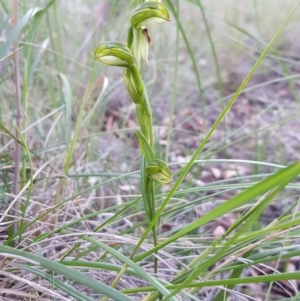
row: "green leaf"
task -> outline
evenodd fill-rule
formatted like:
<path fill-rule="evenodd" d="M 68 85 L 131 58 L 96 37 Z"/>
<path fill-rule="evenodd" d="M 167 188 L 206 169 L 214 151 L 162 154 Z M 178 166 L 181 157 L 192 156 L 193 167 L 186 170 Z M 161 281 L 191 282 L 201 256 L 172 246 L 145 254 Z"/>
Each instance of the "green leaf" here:
<path fill-rule="evenodd" d="M 150 162 L 153 160 L 154 160 L 154 155 L 153 151 L 144 135 L 139 131 L 136 131 L 136 132 L 138 139 L 141 150 L 143 154 L 149 163 Z"/>
<path fill-rule="evenodd" d="M 124 67 L 123 77 L 124 83 L 129 94 L 132 100 L 135 104 L 141 104 L 143 103 L 144 93 L 145 89 L 143 81 L 136 66 L 134 64 L 133 66 L 125 68 Z"/>
<path fill-rule="evenodd" d="M 147 142 L 147 140 L 145 137 L 149 137 L 148 117 L 144 109 L 144 106 L 141 104 L 137 104 L 136 107 L 136 114 L 138 121 L 139 124 L 144 137 Z"/>

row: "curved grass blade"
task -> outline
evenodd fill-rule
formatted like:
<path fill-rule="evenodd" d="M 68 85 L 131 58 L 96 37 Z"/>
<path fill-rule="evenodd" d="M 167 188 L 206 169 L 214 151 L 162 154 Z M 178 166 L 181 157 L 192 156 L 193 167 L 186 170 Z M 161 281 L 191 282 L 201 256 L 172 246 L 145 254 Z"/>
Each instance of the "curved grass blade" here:
<path fill-rule="evenodd" d="M 160 282 L 143 270 L 143 269 L 130 259 L 124 255 L 114 249 L 103 243 L 89 237 L 85 236 L 83 238 L 95 245 L 97 245 L 114 256 L 116 258 L 122 261 L 123 262 L 138 273 L 140 277 L 144 279 L 153 285 L 156 289 L 158 291 L 164 296 L 168 296 L 171 292 L 164 287 Z M 174 301 L 178 301 L 178 299 L 176 298 L 171 297 L 170 300 Z"/>
<path fill-rule="evenodd" d="M 20 268 L 45 279 L 51 283 L 56 287 L 67 293 L 68 295 L 73 297 L 80 301 L 95 301 L 94 299 L 87 296 L 83 294 L 79 291 L 72 287 L 55 278 L 50 275 L 39 270 L 31 267 L 20 264 L 16 265 L 20 267 Z"/>
<path fill-rule="evenodd" d="M 37 13 L 42 11 L 42 9 L 40 8 L 35 7 L 35 8 L 29 10 L 22 18 L 18 23 L 16 27 L 12 30 L 8 36 L 6 41 L 0 48 L 0 61 L 6 56 L 7 52 L 10 48 L 15 40 L 20 34 L 30 19 L 36 15 Z"/>
<path fill-rule="evenodd" d="M 133 301 L 130 298 L 107 285 L 88 276 L 82 273 L 75 270 L 69 268 L 59 263 L 45 258 L 41 256 L 34 255 L 24 251 L 18 250 L 14 248 L 6 246 L 0 245 L 0 253 L 15 255 L 26 260 L 26 259 L 37 262 L 43 267 L 60 275 L 63 275 L 69 279 L 80 283 L 92 289 L 97 292 L 108 296 L 114 300 L 119 301 Z"/>

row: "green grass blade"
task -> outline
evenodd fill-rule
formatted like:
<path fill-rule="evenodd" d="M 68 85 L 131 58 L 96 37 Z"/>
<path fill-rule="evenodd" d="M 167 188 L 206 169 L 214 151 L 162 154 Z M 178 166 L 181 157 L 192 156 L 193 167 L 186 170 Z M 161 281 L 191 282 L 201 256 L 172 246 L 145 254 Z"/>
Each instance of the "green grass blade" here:
<path fill-rule="evenodd" d="M 70 286 L 65 284 L 57 279 L 48 274 L 36 269 L 29 266 L 22 265 L 18 265 L 21 269 L 25 270 L 42 278 L 45 279 L 51 283 L 56 287 L 68 294 L 68 296 L 71 296 L 75 298 L 80 301 L 95 301 L 95 299 L 93 299 L 81 293 L 81 292 Z"/>
<path fill-rule="evenodd" d="M 220 290 L 220 291 L 214 299 L 214 301 L 220 301 L 227 300 L 228 296 L 228 291 L 226 290 Z M 241 266 L 233 270 L 229 278 L 229 279 L 240 278 L 241 278 L 240 276 L 242 273 L 244 269 L 245 268 Z M 231 285 L 227 285 L 226 288 L 231 290 L 236 286 L 232 284 Z M 251 254 L 251 251 L 250 251 L 244 256 L 246 257 Z"/>
<path fill-rule="evenodd" d="M 194 56 L 193 51 L 191 47 L 187 37 L 185 31 L 182 26 L 180 19 L 179 21 L 179 16 L 170 0 L 166 0 L 165 2 L 167 3 L 170 8 L 170 9 L 175 17 L 177 24 L 177 25 L 185 43 L 189 56 L 190 56 L 193 67 L 194 73 L 195 71 L 196 79 L 199 91 L 199 96 L 200 100 L 202 103 L 202 105 L 204 105 L 204 101 L 202 85 L 201 83 L 199 71 L 198 70 L 196 61 Z"/>
<path fill-rule="evenodd" d="M 0 47 L 0 60 L 6 56 L 7 52 L 10 48 L 15 40 L 20 34 L 30 19 L 36 15 L 37 13 L 42 11 L 42 9 L 40 8 L 35 7 L 35 8 L 29 10 L 22 18 L 10 33 L 7 38 L 6 42 Z"/>
<path fill-rule="evenodd" d="M 154 161 L 154 154 L 152 149 L 144 135 L 139 131 L 136 131 L 136 133 L 139 143 L 141 150 L 147 161 L 149 164 L 153 159 Z"/>
<path fill-rule="evenodd" d="M 0 129 L 4 132 L 10 137 L 14 140 L 16 141 L 23 146 L 24 146 L 22 141 L 20 140 L 13 134 L 12 133 L 6 126 L 3 125 L 5 124 L 0 123 Z"/>
<path fill-rule="evenodd" d="M 202 18 L 205 26 L 205 28 L 209 42 L 211 49 L 214 62 L 216 68 L 216 72 L 218 84 L 218 88 L 219 94 L 220 99 L 223 98 L 223 86 L 221 76 L 221 72 L 218 60 L 217 52 L 216 52 L 212 37 L 211 36 L 209 25 L 207 21 L 207 20 L 204 9 L 200 0 L 197 0 L 197 3 L 201 11 Z"/>
<path fill-rule="evenodd" d="M 77 197 L 82 195 L 87 192 L 97 188 L 108 183 L 110 183 L 122 178 L 123 178 L 127 177 L 125 175 L 121 175 L 114 178 L 98 184 L 88 188 L 78 193 L 56 205 L 46 210 L 38 216 L 24 226 L 23 231 L 33 225 L 39 220 L 50 212 L 71 201 Z M 57 230 L 53 230 L 54 231 L 49 231 L 45 236 L 41 235 L 39 238 L 41 240 L 50 235 L 57 232 Z M 5 242 L 5 244 L 8 244 L 12 242 L 12 240 L 20 233 L 16 233 Z M 133 175 L 137 172 L 132 172 Z M 136 202 L 140 199 L 138 199 L 133 202 Z M 96 230 L 96 232 L 98 228 L 102 228 L 99 226 Z M 58 230 L 61 230 L 60 227 Z"/>
<path fill-rule="evenodd" d="M 114 249 L 103 243 L 95 240 L 89 237 L 84 236 L 83 238 L 92 243 L 93 244 L 97 245 L 114 256 L 116 258 L 120 260 L 126 264 L 129 267 L 136 271 L 142 279 L 144 279 L 153 285 L 162 295 L 166 296 L 170 294 L 170 291 L 165 288 L 160 282 L 146 272 L 140 267 L 126 256 L 120 253 Z M 176 298 L 169 299 L 174 301 L 179 300 Z"/>
<path fill-rule="evenodd" d="M 19 242 L 23 241 L 22 240 L 22 229 L 25 222 L 25 218 L 26 212 L 30 203 L 30 200 L 33 189 L 33 166 L 31 158 L 30 151 L 28 147 L 24 138 L 19 130 L 18 128 L 19 136 L 21 140 L 23 143 L 23 147 L 25 152 L 28 159 L 29 169 L 29 177 L 30 175 L 29 182 L 29 186 L 25 203 L 22 207 L 21 205 L 21 212 L 22 210 L 20 225 L 19 238 Z"/>
<path fill-rule="evenodd" d="M 63 275 L 69 279 L 80 283 L 92 289 L 97 292 L 108 296 L 114 300 L 119 301 L 132 301 L 132 299 L 105 284 L 90 277 L 82 273 L 75 270 L 69 268 L 59 263 L 45 258 L 41 256 L 34 255 L 30 253 L 13 248 L 6 246 L 0 245 L 0 253 L 17 256 L 25 260 L 29 260 L 38 262 L 41 266 L 60 275 Z"/>
<path fill-rule="evenodd" d="M 34 59 L 30 67 L 28 78 L 29 78 L 28 82 L 30 86 L 31 85 L 33 80 L 33 76 L 36 69 L 41 60 L 43 54 L 46 50 L 48 46 L 50 40 L 48 39 L 50 38 L 46 38 L 42 43 L 40 48 L 37 54 L 36 54 Z"/>
<path fill-rule="evenodd" d="M 187 288 L 193 288 L 214 287 L 219 286 L 247 284 L 253 283 L 268 282 L 274 281 L 275 282 L 293 280 L 300 280 L 300 272 L 290 272 L 288 273 L 276 273 L 269 275 L 256 276 L 250 277 L 238 278 L 218 280 L 212 280 L 194 283 L 190 284 Z M 124 293 L 131 294 L 139 292 L 151 292 L 157 290 L 152 286 L 147 287 L 143 287 L 136 289 L 127 289 L 121 291 Z M 166 288 L 173 290 L 177 288 L 177 285 L 166 285 Z"/>
<path fill-rule="evenodd" d="M 9 12 L 9 11 L 3 0 L 0 1 L 0 2 L 5 13 L 8 14 Z"/>
<path fill-rule="evenodd" d="M 58 74 L 62 81 L 62 83 L 64 98 L 66 106 L 66 140 L 67 150 L 68 152 L 70 142 L 71 134 L 71 125 L 72 105 L 73 102 L 72 97 L 72 93 L 70 84 L 68 79 L 64 74 L 60 73 Z"/>
<path fill-rule="evenodd" d="M 178 68 L 179 46 L 180 39 L 179 38 L 179 30 L 177 26 L 176 29 L 176 39 L 175 52 L 174 73 L 172 87 L 172 91 L 170 107 L 168 115 L 169 121 L 168 128 L 167 141 L 165 153 L 165 161 L 168 162 L 169 155 L 171 144 L 172 124 L 173 124 L 172 120 L 174 115 L 175 109 L 175 103 L 177 91 Z M 178 11 L 177 15 L 179 19 L 179 0 L 176 0 L 176 5 L 175 9 Z"/>
<path fill-rule="evenodd" d="M 231 211 L 263 194 L 276 187 L 282 184 L 282 182 L 289 182 L 299 175 L 300 171 L 300 160 L 288 167 L 281 170 L 258 183 L 232 198 L 228 201 L 220 205 L 202 217 L 186 226 L 186 227 L 174 235 L 170 237 L 156 247 L 136 257 L 135 260 L 138 261 L 146 257 L 154 252 L 171 243 L 188 233 L 196 229 L 210 221 Z"/>

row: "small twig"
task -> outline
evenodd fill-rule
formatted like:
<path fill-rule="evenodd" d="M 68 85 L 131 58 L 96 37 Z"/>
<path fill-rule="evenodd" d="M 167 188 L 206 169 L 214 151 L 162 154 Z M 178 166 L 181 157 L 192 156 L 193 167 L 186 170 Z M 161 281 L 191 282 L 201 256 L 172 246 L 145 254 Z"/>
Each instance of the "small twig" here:
<path fill-rule="evenodd" d="M 16 99 L 16 124 L 17 128 L 16 133 L 16 137 L 19 138 L 19 131 L 17 130 L 21 128 L 21 120 L 22 116 L 21 107 L 21 98 L 20 81 L 19 58 L 18 39 L 16 39 L 13 44 L 14 51 L 13 56 L 15 72 L 15 77 Z M 19 173 L 20 165 L 21 149 L 21 145 L 15 140 L 15 158 L 14 181 L 14 195 L 18 195 L 19 187 Z M 17 25 L 18 15 L 17 17 L 18 11 L 18 1 L 14 0 L 13 2 L 12 23 L 14 29 Z M 13 208 L 12 214 L 17 214 L 18 202 L 16 202 Z M 13 234 L 17 233 L 18 224 L 13 222 Z"/>
<path fill-rule="evenodd" d="M 22 46 L 18 48 L 12 52 L 9 53 L 2 58 L 0 59 L 0 63 L 4 62 L 4 60 L 5 60 L 16 52 L 22 49 L 23 47 Z"/>

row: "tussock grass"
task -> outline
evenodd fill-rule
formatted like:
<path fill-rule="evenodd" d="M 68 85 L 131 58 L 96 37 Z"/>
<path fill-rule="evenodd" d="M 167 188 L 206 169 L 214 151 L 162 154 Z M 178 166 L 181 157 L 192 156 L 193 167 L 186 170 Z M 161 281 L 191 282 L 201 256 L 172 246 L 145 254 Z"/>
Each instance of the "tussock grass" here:
<path fill-rule="evenodd" d="M 106 296 L 114 300 L 159 300 L 225 300 L 229 294 L 232 300 L 297 300 L 299 276 L 297 259 L 299 255 L 299 162 L 291 163 L 298 159 L 299 97 L 299 43 L 297 36 L 300 11 L 298 7 L 288 19 L 296 1 L 206 1 L 202 0 L 164 1 L 172 14 L 172 24 L 152 28 L 154 44 L 149 53 L 150 67 L 142 66 L 141 70 L 153 110 L 156 156 L 169 162 L 175 184 L 156 189 L 156 216 L 151 226 L 146 220 L 140 189 L 140 153 L 135 133 L 138 126 L 134 109 L 123 86 L 121 70 L 103 66 L 92 61 L 92 52 L 100 42 L 107 40 L 126 40 L 128 21 L 137 1 L 25 1 L 18 5 L 18 21 L 15 31 L 11 27 L 12 4 L 0 1 L 0 160 L 0 300 L 100 300 Z M 13 61 L 13 43 L 17 37 L 18 44 L 22 119 L 20 128 L 16 128 L 16 67 Z M 158 222 L 157 237 L 158 243 L 155 247 L 150 233 L 154 222 Z M 158 262 L 158 272 L 153 274 L 154 256 Z M 20 177 L 16 191 L 13 184 L 17 173 Z M 21 156 L 16 155 L 16 142 L 21 146 Z M 139 252 L 130 259 L 134 248 L 140 244 Z M 16 160 L 21 163 L 19 170 L 14 169 Z M 285 19 L 288 23 L 278 32 Z M 173 296 L 166 297 L 166 291 L 172 292 Z"/>

